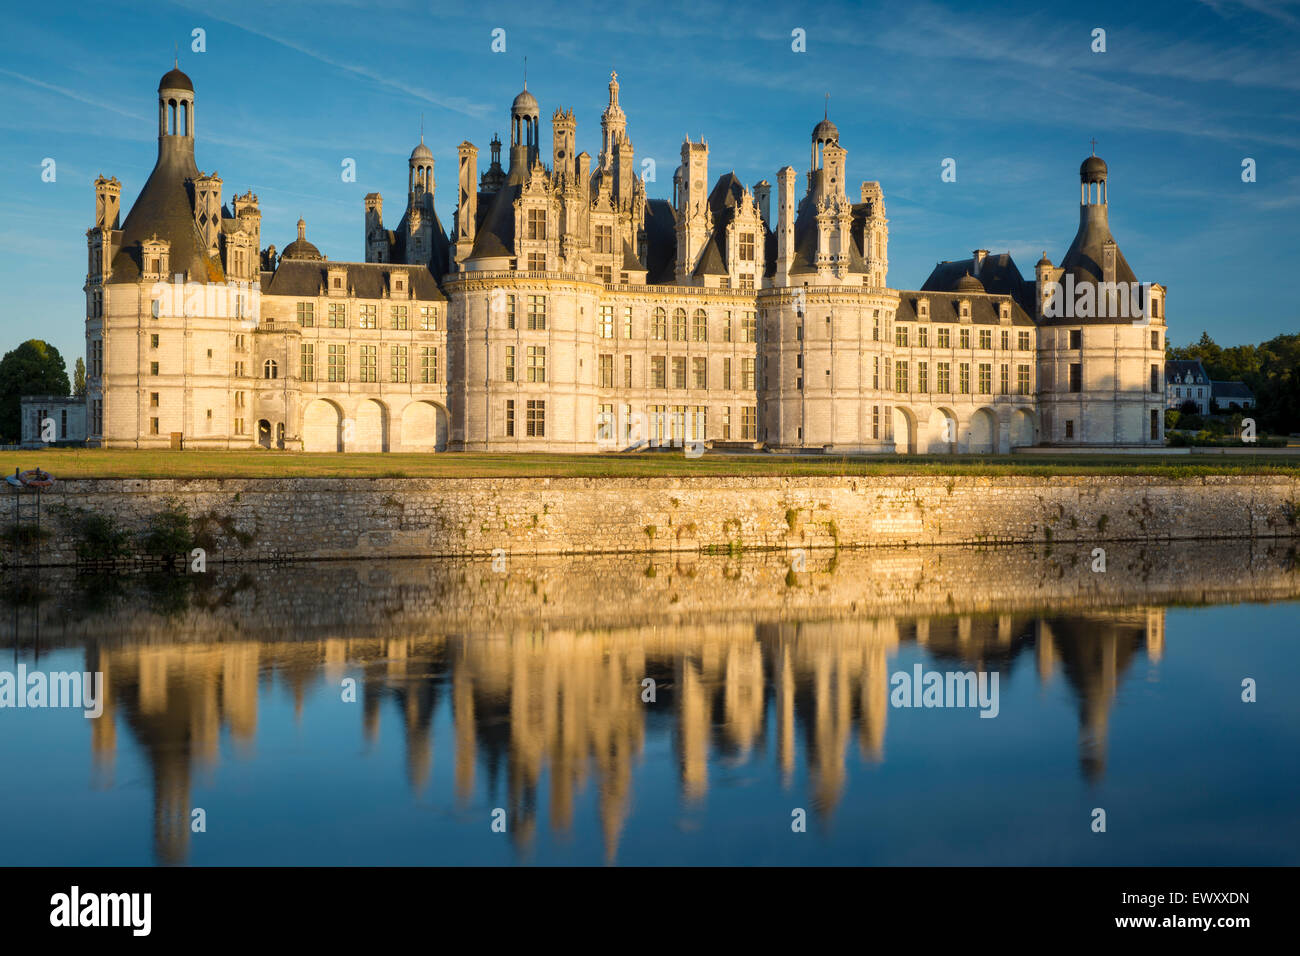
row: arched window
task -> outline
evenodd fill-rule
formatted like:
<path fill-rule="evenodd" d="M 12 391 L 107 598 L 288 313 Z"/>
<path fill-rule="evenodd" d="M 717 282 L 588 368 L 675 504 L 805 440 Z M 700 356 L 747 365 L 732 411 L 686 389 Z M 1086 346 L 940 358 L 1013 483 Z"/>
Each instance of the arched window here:
<path fill-rule="evenodd" d="M 179 122 L 178 134 L 183 135 L 191 135 L 191 130 L 189 124 L 189 109 L 187 101 L 182 100 L 180 103 Z"/>
<path fill-rule="evenodd" d="M 707 323 L 707 312 L 703 309 L 698 309 L 694 311 L 692 326 L 692 337 L 694 341 L 703 342 L 708 340 Z"/>
<path fill-rule="evenodd" d="M 675 310 L 673 320 L 673 340 L 678 341 L 687 341 L 687 322 L 685 309 L 679 308 Z"/>
<path fill-rule="evenodd" d="M 656 340 L 666 340 L 667 336 L 667 320 L 666 311 L 662 306 L 654 309 L 653 318 L 653 338 Z"/>
<path fill-rule="evenodd" d="M 278 378 L 278 366 L 275 360 L 269 359 L 264 363 L 264 379 L 274 379 Z"/>
<path fill-rule="evenodd" d="M 176 116 L 177 108 L 177 104 L 175 100 L 168 100 L 168 127 L 167 131 L 170 136 L 176 134 L 176 126 L 177 120 Z"/>

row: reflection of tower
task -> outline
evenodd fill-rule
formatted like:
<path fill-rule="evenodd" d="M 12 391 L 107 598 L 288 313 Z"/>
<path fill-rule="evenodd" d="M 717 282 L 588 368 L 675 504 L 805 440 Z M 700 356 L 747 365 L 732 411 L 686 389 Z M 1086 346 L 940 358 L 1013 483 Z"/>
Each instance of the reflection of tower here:
<path fill-rule="evenodd" d="M 1146 629 L 1146 652 L 1150 663 L 1159 663 L 1163 656 L 1165 639 L 1165 612 L 1163 608 L 1148 608 L 1147 612 Z"/>

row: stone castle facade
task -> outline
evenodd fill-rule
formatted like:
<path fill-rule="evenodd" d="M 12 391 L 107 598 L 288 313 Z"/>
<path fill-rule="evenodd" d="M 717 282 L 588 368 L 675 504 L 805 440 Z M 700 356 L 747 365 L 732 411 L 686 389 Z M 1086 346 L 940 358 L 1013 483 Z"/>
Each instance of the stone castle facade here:
<path fill-rule="evenodd" d="M 306 237 L 305 223 L 282 252 L 262 244 L 259 200 L 251 192 L 223 201 L 223 180 L 195 165 L 195 92 L 178 67 L 158 87 L 159 151 L 154 170 L 123 223 L 117 179 L 96 179 L 96 224 L 87 232 L 87 426 L 89 444 L 114 447 L 277 448 L 312 451 L 407 451 L 580 452 L 675 444 L 829 452 L 1006 452 L 1025 445 L 1162 446 L 1166 290 L 1138 282 L 1108 231 L 1107 165 L 1093 155 L 1080 168 L 1080 229 L 1059 267 L 1044 256 L 1027 281 L 1007 253 L 939 263 L 918 291 L 888 286 L 888 222 L 880 183 L 864 181 L 853 199 L 846 193 L 846 151 L 828 118 L 815 125 L 802 192 L 790 166 L 750 188 L 729 172 L 710 184 L 708 143 L 685 141 L 670 201 L 646 196 L 613 74 L 597 158 L 577 151 L 573 111 L 554 111 L 550 165 L 541 161 L 539 103 L 526 88 L 512 103 L 506 166 L 496 137 L 482 175 L 475 145 L 458 145 L 458 204 L 448 233 L 434 208 L 434 157 L 422 140 L 411 154 L 406 205 L 396 227 L 386 226 L 380 194 L 364 197 L 365 262 L 330 261 Z M 1123 307 L 1132 284 L 1134 314 Z"/>

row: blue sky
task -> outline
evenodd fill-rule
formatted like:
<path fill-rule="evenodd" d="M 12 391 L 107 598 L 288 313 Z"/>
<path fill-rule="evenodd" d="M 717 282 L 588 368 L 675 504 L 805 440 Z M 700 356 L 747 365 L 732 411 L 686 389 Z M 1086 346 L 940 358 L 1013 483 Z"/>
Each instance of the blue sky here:
<path fill-rule="evenodd" d="M 1300 329 L 1300 301 L 1289 283 L 1300 227 L 1300 3 L 1253 0 L 1075 4 L 1078 13 L 1038 3 L 791 4 L 659 3 L 620 5 L 577 0 L 466 4 L 352 0 L 217 5 L 182 2 L 17 7 L 7 12 L 8 54 L 0 69 L 0 288 L 0 352 L 35 334 L 56 344 L 71 365 L 83 346 L 85 237 L 93 215 L 93 179 L 99 172 L 122 180 L 124 215 L 152 168 L 156 150 L 155 89 L 179 45 L 181 66 L 195 81 L 198 166 L 222 174 L 226 198 L 251 188 L 261 198 L 264 243 L 284 248 L 301 214 L 311 239 L 333 260 L 362 259 L 363 195 L 384 193 L 386 219 L 395 225 L 405 201 L 406 159 L 423 129 L 436 158 L 438 213 L 449 228 L 454 208 L 456 144 L 467 139 L 479 146 L 482 169 L 493 133 L 509 134 L 506 119 L 528 57 L 528 86 L 542 104 L 542 155 L 550 156 L 549 114 L 558 106 L 576 110 L 579 148 L 596 155 L 609 72 L 617 68 L 637 160 L 656 159 L 652 196 L 668 197 L 684 136 L 708 138 L 712 179 L 732 169 L 750 185 L 790 163 L 802 175 L 826 93 L 848 157 L 848 181 L 880 180 L 890 220 L 890 286 L 917 289 L 937 260 L 965 257 L 976 247 L 1011 252 L 1027 276 L 1042 250 L 1059 263 L 1077 227 L 1078 167 L 1093 137 L 1110 167 L 1111 229 L 1139 278 L 1168 286 L 1171 339 L 1181 345 L 1207 330 L 1222 344 L 1253 342 Z M 941 163 L 957 160 L 957 182 L 941 182 Z M 206 30 L 206 53 L 191 52 L 193 29 Z M 1256 160 L 1257 182 L 1241 182 L 1245 157 Z M 506 53 L 490 50 L 495 28 L 506 29 Z M 1106 53 L 1091 52 L 1095 28 L 1106 30 Z M 341 162 L 356 160 L 356 182 L 342 182 Z M 56 160 L 56 181 L 41 181 L 43 159 Z M 806 32 L 806 53 L 792 52 L 794 29 Z"/>

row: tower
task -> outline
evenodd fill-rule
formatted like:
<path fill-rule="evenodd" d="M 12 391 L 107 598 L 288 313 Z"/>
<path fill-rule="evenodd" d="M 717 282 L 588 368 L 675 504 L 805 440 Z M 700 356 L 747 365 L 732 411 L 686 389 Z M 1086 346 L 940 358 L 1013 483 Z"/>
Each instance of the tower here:
<path fill-rule="evenodd" d="M 538 140 L 539 106 L 537 100 L 527 89 L 525 80 L 524 88 L 514 99 L 511 109 L 510 173 L 522 172 L 533 165 L 538 156 Z"/>
<path fill-rule="evenodd" d="M 608 86 L 609 92 L 609 102 L 602 115 L 601 123 L 602 131 L 602 147 L 599 160 L 600 168 L 604 171 L 610 171 L 617 160 L 618 147 L 626 138 L 626 116 L 619 104 L 619 86 L 616 72 L 611 72 L 611 78 Z"/>
<path fill-rule="evenodd" d="M 702 140 L 697 144 L 687 137 L 681 148 L 681 182 L 677 190 L 679 201 L 677 224 L 677 256 L 676 279 L 678 283 L 689 283 L 711 231 L 711 218 L 708 203 L 708 144 Z"/>
<path fill-rule="evenodd" d="M 552 168 L 557 180 L 568 180 L 574 175 L 576 168 L 576 154 L 575 150 L 576 134 L 576 120 L 572 109 L 565 111 L 556 108 L 552 118 L 553 134 L 553 157 Z"/>

